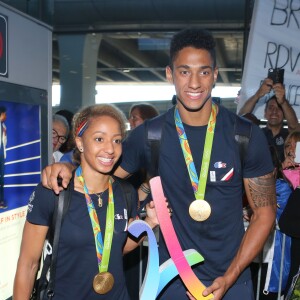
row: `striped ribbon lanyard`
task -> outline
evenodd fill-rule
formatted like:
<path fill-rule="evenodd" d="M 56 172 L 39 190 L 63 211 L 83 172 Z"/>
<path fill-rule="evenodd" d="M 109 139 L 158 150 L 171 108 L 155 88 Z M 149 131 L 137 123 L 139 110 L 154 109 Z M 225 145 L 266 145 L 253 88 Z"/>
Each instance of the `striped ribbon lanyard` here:
<path fill-rule="evenodd" d="M 113 235 L 114 227 L 114 200 L 112 186 L 112 181 L 110 177 L 109 181 L 109 195 L 107 211 L 106 216 L 106 227 L 105 231 L 104 244 L 103 241 L 100 225 L 96 211 L 94 205 L 90 196 L 86 185 L 84 179 L 81 166 L 76 169 L 76 175 L 83 187 L 87 206 L 93 230 L 95 242 L 97 258 L 98 262 L 99 273 L 107 272 L 110 256 Z"/>
<path fill-rule="evenodd" d="M 212 103 L 212 109 L 209 120 L 206 132 L 204 148 L 202 159 L 200 174 L 199 175 L 199 180 L 196 170 L 191 151 L 185 131 L 179 112 L 178 108 L 175 109 L 174 114 L 176 128 L 184 157 L 191 182 L 196 199 L 204 199 L 205 192 L 208 174 L 210 160 L 215 128 L 216 122 L 217 108 L 216 104 Z"/>

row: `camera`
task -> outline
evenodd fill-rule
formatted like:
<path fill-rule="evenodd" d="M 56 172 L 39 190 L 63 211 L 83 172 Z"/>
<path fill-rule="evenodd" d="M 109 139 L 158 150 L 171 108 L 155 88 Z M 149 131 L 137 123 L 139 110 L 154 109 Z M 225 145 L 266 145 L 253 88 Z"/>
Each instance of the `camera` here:
<path fill-rule="evenodd" d="M 283 84 L 284 78 L 284 69 L 280 68 L 270 68 L 268 71 L 268 78 L 269 78 L 273 80 L 273 84 L 279 83 Z"/>

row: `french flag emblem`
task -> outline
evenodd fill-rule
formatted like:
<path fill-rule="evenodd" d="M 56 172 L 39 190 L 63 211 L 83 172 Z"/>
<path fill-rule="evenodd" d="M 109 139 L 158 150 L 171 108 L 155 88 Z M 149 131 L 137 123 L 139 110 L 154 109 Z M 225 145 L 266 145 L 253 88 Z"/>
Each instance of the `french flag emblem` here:
<path fill-rule="evenodd" d="M 224 163 L 220 161 L 219 162 L 215 162 L 214 164 L 214 168 L 226 168 L 226 163 Z"/>

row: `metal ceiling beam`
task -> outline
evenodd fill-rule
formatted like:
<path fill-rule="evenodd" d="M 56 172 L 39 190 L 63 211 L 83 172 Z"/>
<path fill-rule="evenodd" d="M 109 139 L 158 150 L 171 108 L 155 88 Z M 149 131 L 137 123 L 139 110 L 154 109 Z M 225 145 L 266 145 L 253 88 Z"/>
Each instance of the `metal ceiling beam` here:
<path fill-rule="evenodd" d="M 101 45 L 98 57 L 98 62 L 104 65 L 112 70 L 122 74 L 122 76 L 126 77 L 132 80 L 137 82 L 141 82 L 141 80 L 137 77 L 132 74 L 126 73 L 121 69 L 119 69 L 119 67 L 123 68 L 122 67 L 124 64 L 109 52 L 107 51 L 101 51 Z M 101 67 L 98 67 L 98 70 L 102 70 Z"/>
<path fill-rule="evenodd" d="M 106 39 L 106 42 L 116 48 L 121 49 L 123 54 L 124 54 L 134 61 L 142 66 L 142 67 L 147 68 L 156 67 L 157 65 L 156 61 L 150 59 L 140 51 L 137 51 L 136 45 L 134 45 L 134 42 L 130 41 L 125 42 L 127 43 L 123 43 L 119 40 L 115 39 Z M 159 73 L 154 70 L 148 70 L 151 72 L 161 80 L 166 82 L 166 78 Z"/>
<path fill-rule="evenodd" d="M 114 82 L 114 80 L 110 77 L 103 73 L 100 68 L 97 68 L 97 77 L 96 81 L 99 81 L 101 79 L 108 82 Z"/>

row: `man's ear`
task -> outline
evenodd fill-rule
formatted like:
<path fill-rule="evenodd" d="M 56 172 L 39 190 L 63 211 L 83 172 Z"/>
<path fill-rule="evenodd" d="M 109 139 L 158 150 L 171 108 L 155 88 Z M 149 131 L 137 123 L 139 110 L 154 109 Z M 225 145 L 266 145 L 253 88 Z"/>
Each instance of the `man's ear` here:
<path fill-rule="evenodd" d="M 168 67 L 167 65 L 166 70 L 166 77 L 167 81 L 171 84 L 173 84 L 173 77 L 172 70 L 169 65 Z"/>
<path fill-rule="evenodd" d="M 214 84 L 217 82 L 218 72 L 219 71 L 217 66 L 216 68 L 215 66 L 214 73 Z"/>

